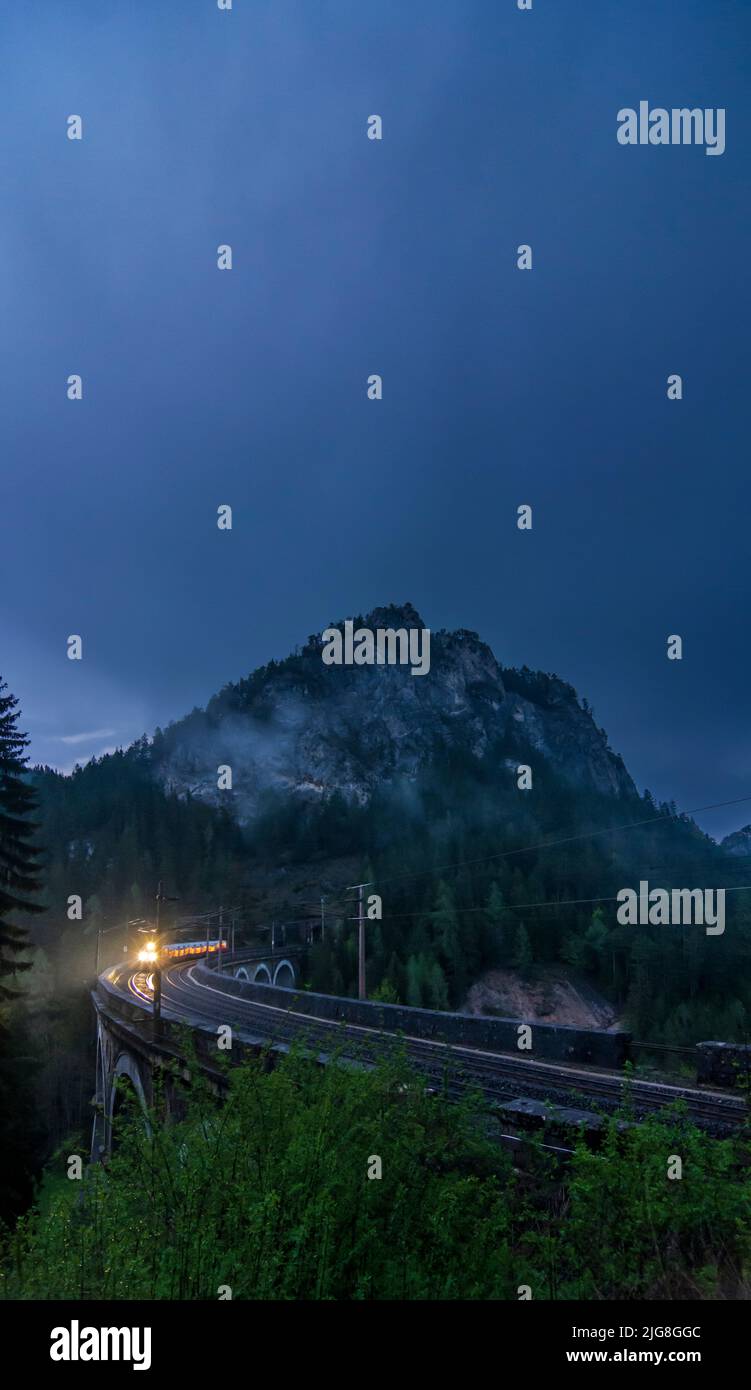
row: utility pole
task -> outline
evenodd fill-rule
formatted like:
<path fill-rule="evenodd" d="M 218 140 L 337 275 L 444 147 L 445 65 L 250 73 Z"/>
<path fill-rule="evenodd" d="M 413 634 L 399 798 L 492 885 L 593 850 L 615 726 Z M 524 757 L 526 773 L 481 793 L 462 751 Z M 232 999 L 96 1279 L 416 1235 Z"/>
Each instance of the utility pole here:
<path fill-rule="evenodd" d="M 349 886 L 347 892 L 357 891 L 358 897 L 358 916 L 349 920 L 358 922 L 358 998 L 362 1000 L 366 999 L 365 927 L 364 906 L 364 888 L 371 885 L 363 883 Z"/>
<path fill-rule="evenodd" d="M 161 927 L 161 903 L 171 901 L 178 901 L 178 897 L 168 897 L 164 895 L 162 879 L 158 881 L 156 900 L 156 927 L 155 942 L 157 955 L 154 964 L 153 979 L 154 983 L 153 990 L 153 1017 L 156 1024 L 161 1020 L 161 1004 L 162 982 L 158 953 L 161 945 L 160 937 Z"/>
<path fill-rule="evenodd" d="M 160 1023 L 161 1019 L 161 996 L 162 988 L 161 967 L 155 962 L 153 976 L 153 1018 L 155 1023 Z"/>
<path fill-rule="evenodd" d="M 220 906 L 219 911 L 219 933 L 218 956 L 218 972 L 221 973 L 222 969 L 222 951 L 223 929 L 223 907 Z"/>
<path fill-rule="evenodd" d="M 321 896 L 320 902 L 321 908 L 321 941 L 323 942 L 325 938 L 325 897 Z"/>
<path fill-rule="evenodd" d="M 364 884 L 359 884 L 358 889 L 358 998 L 362 1000 L 366 999 L 365 956 L 365 930 L 364 907 Z"/>
<path fill-rule="evenodd" d="M 159 965 L 159 950 L 161 943 L 159 939 L 159 935 L 161 920 L 161 899 L 163 899 L 163 892 L 161 892 L 161 877 L 157 886 L 157 902 L 156 935 L 154 935 L 154 943 L 157 949 L 157 957 L 154 961 L 154 1003 L 153 1010 L 155 1023 L 161 1023 L 161 971 Z"/>

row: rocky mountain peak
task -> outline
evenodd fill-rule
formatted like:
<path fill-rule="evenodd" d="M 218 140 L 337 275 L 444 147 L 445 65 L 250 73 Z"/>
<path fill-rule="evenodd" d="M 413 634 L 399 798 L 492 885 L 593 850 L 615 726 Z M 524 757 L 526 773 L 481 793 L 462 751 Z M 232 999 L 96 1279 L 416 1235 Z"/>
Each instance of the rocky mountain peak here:
<path fill-rule="evenodd" d="M 336 791 L 362 804 L 380 784 L 400 778 L 412 779 L 438 749 L 457 748 L 479 759 L 498 749 L 527 749 L 531 760 L 547 760 L 566 780 L 616 796 L 635 794 L 634 782 L 572 687 L 558 677 L 526 669 L 502 668 L 488 645 L 474 631 L 431 631 L 430 668 L 426 675 L 412 675 L 408 664 L 324 665 L 320 633 L 284 661 L 274 662 L 221 691 L 206 708 L 173 725 L 153 742 L 155 772 L 168 788 L 226 806 L 229 800 L 241 821 L 252 819 L 266 790 L 274 790 L 302 797 L 322 798 Z M 355 627 L 378 629 L 422 628 L 426 625 L 411 603 L 378 606 L 365 618 L 354 618 Z M 232 792 L 217 788 L 217 767 L 232 768 Z"/>
<path fill-rule="evenodd" d="M 364 626 L 374 630 L 381 628 L 417 628 L 422 629 L 426 626 L 420 615 L 410 602 L 401 605 L 393 604 L 375 608 L 364 620 Z"/>

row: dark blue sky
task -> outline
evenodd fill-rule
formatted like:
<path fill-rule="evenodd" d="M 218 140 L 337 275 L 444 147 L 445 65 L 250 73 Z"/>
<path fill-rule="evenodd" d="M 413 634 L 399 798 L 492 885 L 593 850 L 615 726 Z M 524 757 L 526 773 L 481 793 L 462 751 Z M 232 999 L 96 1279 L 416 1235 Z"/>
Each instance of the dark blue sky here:
<path fill-rule="evenodd" d="M 586 695 L 639 784 L 686 807 L 751 793 L 749 606 L 748 318 L 748 63 L 751 14 L 745 0 L 535 0 L 531 14 L 504 0 L 237 0 L 226 15 L 210 0 L 123 4 L 118 0 L 35 0 L 3 9 L 0 166 L 2 185 L 2 465 L 0 670 L 21 699 L 34 757 L 63 767 L 163 724 L 338 617 L 409 598 L 429 625 L 476 628 L 503 662 L 557 671 Z M 714 159 L 695 147 L 620 147 L 615 113 L 643 98 L 655 106 L 725 107 L 728 148 Z M 715 834 L 751 819 L 750 805 L 699 818 Z M 516 531 L 516 506 L 534 505 L 533 533 Z M 66 660 L 67 634 L 84 635 L 84 661 Z M 666 377 L 683 373 L 685 400 L 667 401 Z M 215 529 L 219 503 L 234 506 L 234 532 Z M 365 399 L 369 373 L 384 375 L 384 401 Z M 516 246 L 533 245 L 533 273 L 516 270 Z M 665 659 L 669 633 L 683 634 L 684 661 Z M 216 270 L 216 246 L 232 243 L 233 271 Z M 67 401 L 66 379 L 83 374 L 84 401 Z M 370 113 L 383 116 L 383 142 L 365 138 Z M 66 118 L 83 116 L 84 140 L 66 139 Z"/>

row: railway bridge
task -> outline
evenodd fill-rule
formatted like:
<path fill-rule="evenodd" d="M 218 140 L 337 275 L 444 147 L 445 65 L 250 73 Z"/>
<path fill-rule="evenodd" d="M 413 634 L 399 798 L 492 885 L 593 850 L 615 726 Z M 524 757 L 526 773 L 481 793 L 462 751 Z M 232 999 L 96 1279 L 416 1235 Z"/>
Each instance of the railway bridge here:
<path fill-rule="evenodd" d="M 746 1121 L 746 1102 L 726 1091 L 624 1077 L 622 1067 L 629 1054 L 630 1035 L 433 1011 L 311 993 L 297 987 L 300 947 L 277 950 L 252 949 L 208 958 L 166 960 L 161 970 L 161 1018 L 153 1017 L 154 978 L 151 965 L 116 965 L 100 974 L 92 996 L 97 1016 L 97 1076 L 91 1158 L 103 1158 L 111 1150 L 113 1126 L 124 1092 L 149 1112 L 157 1093 L 162 1111 L 178 1114 L 190 1074 L 185 1058 L 184 1033 L 188 1028 L 200 1067 L 218 1092 L 227 1084 L 219 1055 L 229 1034 L 233 1062 L 265 1050 L 272 1057 L 300 1041 L 322 1065 L 336 1057 L 370 1067 L 390 1051 L 403 1052 L 428 1086 L 458 1097 L 468 1086 L 480 1090 L 492 1109 L 513 1127 L 525 1116 L 547 1124 L 552 1104 L 564 1123 L 598 1123 L 628 1100 L 632 1115 L 646 1115 L 682 1099 L 695 1121 L 716 1134 L 728 1133 Z"/>
<path fill-rule="evenodd" d="M 129 1091 L 147 1116 L 153 1104 L 155 1072 L 164 1073 L 162 1101 L 169 1113 L 177 1104 L 173 1071 L 167 1063 L 178 1063 L 178 1071 L 188 1078 L 174 1034 L 176 1026 L 182 1021 L 192 1028 L 199 1058 L 210 1073 L 205 1038 L 201 1037 L 203 1021 L 198 1015 L 183 1017 L 172 1006 L 168 992 L 164 1018 L 157 1023 L 153 1017 L 153 979 L 149 968 L 113 966 L 100 976 L 92 996 L 97 1022 L 96 1077 L 91 1155 L 94 1160 L 111 1151 L 114 1120 Z M 298 979 L 300 947 L 286 946 L 279 950 L 260 947 L 247 948 L 216 960 L 216 984 L 220 988 L 235 979 L 241 984 L 268 984 L 278 989 L 293 989 Z M 167 966 L 168 980 L 174 967 Z"/>

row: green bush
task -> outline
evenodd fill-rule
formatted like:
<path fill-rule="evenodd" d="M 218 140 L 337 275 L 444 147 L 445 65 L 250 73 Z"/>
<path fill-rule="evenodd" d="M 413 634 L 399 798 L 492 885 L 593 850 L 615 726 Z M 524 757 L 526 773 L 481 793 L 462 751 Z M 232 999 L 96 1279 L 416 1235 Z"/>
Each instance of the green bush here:
<path fill-rule="evenodd" d="M 137 1112 L 119 1122 L 115 1152 L 107 1167 L 91 1166 L 82 1182 L 52 1183 L 43 1206 L 25 1216 L 3 1242 L 2 1296 L 29 1299 L 217 1299 L 220 1286 L 229 1284 L 234 1299 L 517 1299 L 520 1284 L 530 1284 L 533 1298 L 740 1297 L 751 1229 L 750 1184 L 733 1143 L 710 1140 L 678 1115 L 625 1129 L 611 1125 L 599 1154 L 579 1144 L 568 1169 L 560 1170 L 532 1145 L 522 1174 L 492 1137 L 498 1123 L 476 1097 L 453 1103 L 443 1093 L 431 1094 L 400 1058 L 371 1071 L 337 1064 L 323 1068 L 296 1052 L 271 1070 L 265 1057 L 230 1070 L 228 1097 L 219 1105 L 195 1073 L 185 1118 L 165 1125 L 153 1118 L 150 1139 Z M 683 1156 L 683 1179 L 667 1178 L 668 1156 Z M 382 1162 L 382 1177 L 370 1177 L 376 1155 Z"/>

